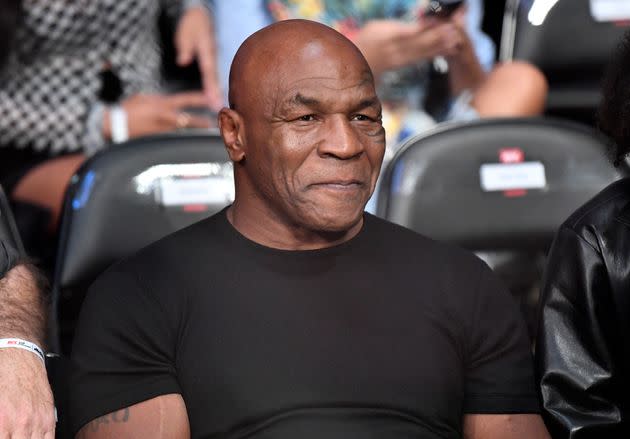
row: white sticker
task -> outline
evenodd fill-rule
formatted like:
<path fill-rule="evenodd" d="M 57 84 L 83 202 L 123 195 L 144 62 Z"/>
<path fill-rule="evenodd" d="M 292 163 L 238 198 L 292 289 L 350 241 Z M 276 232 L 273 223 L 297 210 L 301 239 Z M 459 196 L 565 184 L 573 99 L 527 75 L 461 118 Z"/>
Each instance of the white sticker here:
<path fill-rule="evenodd" d="M 529 162 L 506 164 L 492 163 L 494 164 L 483 164 L 480 169 L 480 178 L 482 191 L 502 191 L 520 189 L 541 189 L 546 187 L 546 178 L 544 165 L 540 162 Z"/>
<path fill-rule="evenodd" d="M 197 204 L 226 204 L 234 201 L 234 186 L 232 178 L 217 177 L 191 178 L 165 178 L 160 180 L 160 187 L 161 201 L 164 206 L 177 206 Z"/>
<path fill-rule="evenodd" d="M 596 21 L 603 22 L 625 21 L 630 20 L 630 1 L 626 0 L 590 0 L 590 10 L 591 14 Z"/>

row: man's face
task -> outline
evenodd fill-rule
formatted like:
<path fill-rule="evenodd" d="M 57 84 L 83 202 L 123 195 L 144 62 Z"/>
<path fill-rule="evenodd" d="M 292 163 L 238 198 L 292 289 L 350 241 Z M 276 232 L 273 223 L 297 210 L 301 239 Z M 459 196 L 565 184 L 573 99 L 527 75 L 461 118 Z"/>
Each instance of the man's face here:
<path fill-rule="evenodd" d="M 372 77 L 366 64 L 357 56 L 348 56 L 348 49 L 335 54 L 335 50 L 316 41 L 304 46 L 293 63 L 283 63 L 262 80 L 256 106 L 245 110 L 245 127 L 247 143 L 246 166 L 249 179 L 257 188 L 261 202 L 277 216 L 297 227 L 320 232 L 341 232 L 349 229 L 361 220 L 364 207 L 374 189 L 384 154 L 385 136 L 381 121 L 381 106 L 376 96 Z"/>

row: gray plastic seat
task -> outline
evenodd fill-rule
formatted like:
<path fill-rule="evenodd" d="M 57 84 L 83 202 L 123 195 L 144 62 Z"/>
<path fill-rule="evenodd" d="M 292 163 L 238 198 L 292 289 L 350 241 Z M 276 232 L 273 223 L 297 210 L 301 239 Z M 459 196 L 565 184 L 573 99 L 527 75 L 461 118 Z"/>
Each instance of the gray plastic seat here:
<path fill-rule="evenodd" d="M 592 15 L 589 0 L 508 0 L 506 4 L 501 43 L 500 57 L 502 61 L 515 60 L 526 60 L 539 67 L 547 77 L 550 87 L 547 105 L 548 113 L 573 117 L 590 122 L 600 96 L 599 86 L 604 69 L 611 54 L 627 27 L 625 23 L 617 23 L 606 21 L 597 21 Z"/>
<path fill-rule="evenodd" d="M 136 139 L 107 149 L 88 160 L 73 178 L 66 196 L 61 226 L 60 245 L 53 285 L 53 300 L 63 346 L 62 351 L 67 352 L 81 304 L 87 288 L 101 272 L 118 260 L 167 235 L 217 212 L 233 200 L 233 184 L 232 167 L 219 134 L 193 132 Z"/>
<path fill-rule="evenodd" d="M 590 127 L 562 120 L 537 118 L 482 120 L 470 123 L 444 125 L 429 133 L 417 136 L 406 142 L 388 166 L 382 178 L 377 212 L 382 217 L 436 239 L 451 242 L 476 252 L 492 266 L 514 293 L 533 306 L 537 298 L 537 288 L 547 251 L 558 227 L 573 211 L 613 181 L 629 174 L 628 166 L 614 168 L 609 162 L 606 151 L 607 141 Z"/>

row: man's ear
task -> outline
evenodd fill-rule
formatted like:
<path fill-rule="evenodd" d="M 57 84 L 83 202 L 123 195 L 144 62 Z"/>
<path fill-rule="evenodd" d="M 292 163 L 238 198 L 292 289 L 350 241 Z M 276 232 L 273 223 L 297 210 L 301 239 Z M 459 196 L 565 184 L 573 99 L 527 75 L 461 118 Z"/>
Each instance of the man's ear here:
<path fill-rule="evenodd" d="M 241 162 L 245 158 L 244 141 L 244 129 L 243 120 L 239 113 L 229 108 L 224 108 L 220 110 L 218 118 L 220 132 L 222 137 L 231 161 L 235 163 Z"/>

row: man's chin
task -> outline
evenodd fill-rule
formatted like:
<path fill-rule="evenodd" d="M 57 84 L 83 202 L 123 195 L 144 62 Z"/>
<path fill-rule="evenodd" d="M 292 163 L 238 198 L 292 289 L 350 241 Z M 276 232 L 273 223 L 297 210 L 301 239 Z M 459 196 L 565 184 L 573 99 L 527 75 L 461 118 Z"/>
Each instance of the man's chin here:
<path fill-rule="evenodd" d="M 343 210 L 345 211 L 336 210 L 313 212 L 315 214 L 308 220 L 311 225 L 310 229 L 323 233 L 342 234 L 350 231 L 357 227 L 361 222 L 363 218 L 363 214 L 364 204 L 353 208 L 352 210 Z"/>

